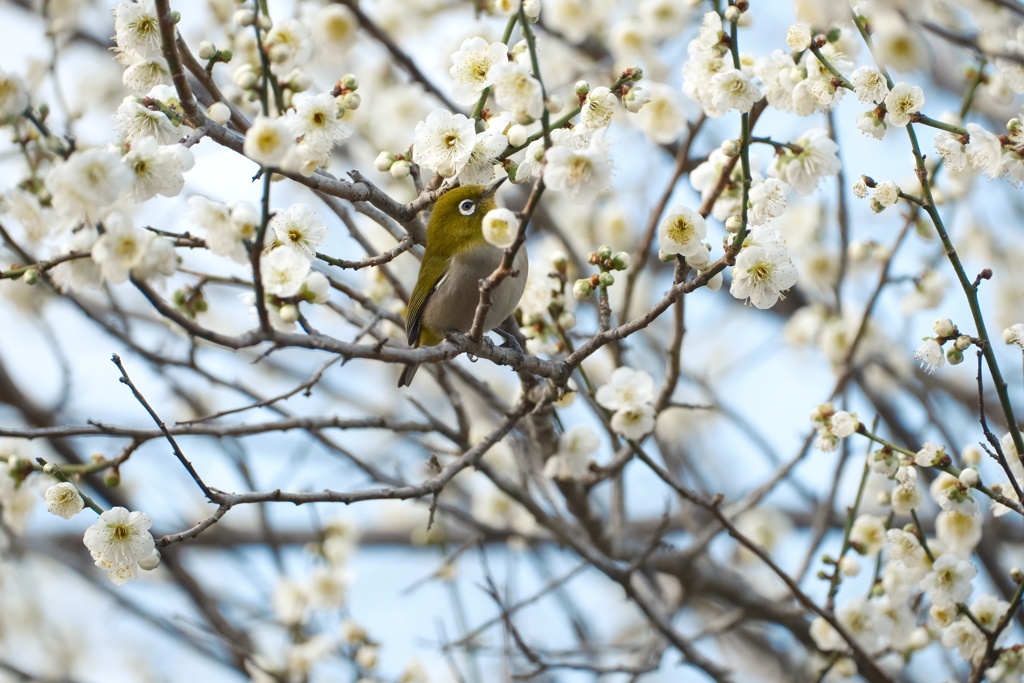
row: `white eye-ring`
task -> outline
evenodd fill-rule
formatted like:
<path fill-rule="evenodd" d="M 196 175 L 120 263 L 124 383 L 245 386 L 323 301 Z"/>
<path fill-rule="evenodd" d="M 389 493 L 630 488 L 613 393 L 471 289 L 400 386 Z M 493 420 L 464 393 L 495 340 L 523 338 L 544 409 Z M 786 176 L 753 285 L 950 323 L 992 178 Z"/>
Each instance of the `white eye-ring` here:
<path fill-rule="evenodd" d="M 459 203 L 458 207 L 461 214 L 465 216 L 469 216 L 474 214 L 476 207 L 475 203 L 467 199 Z"/>

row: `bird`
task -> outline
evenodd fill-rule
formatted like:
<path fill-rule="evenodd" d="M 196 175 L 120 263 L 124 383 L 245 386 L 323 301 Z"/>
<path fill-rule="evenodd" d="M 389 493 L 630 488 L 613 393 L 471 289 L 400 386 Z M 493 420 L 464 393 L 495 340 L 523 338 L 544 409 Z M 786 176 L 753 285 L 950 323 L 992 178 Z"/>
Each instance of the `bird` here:
<path fill-rule="evenodd" d="M 505 250 L 486 242 L 482 229 L 484 216 L 496 206 L 494 195 L 506 177 L 487 186 L 475 185 L 461 186 L 447 192 L 437 200 L 427 229 L 425 250 L 416 284 L 410 298 L 405 319 L 409 345 L 414 348 L 438 345 L 450 331 L 470 332 L 479 300 L 479 282 L 489 276 L 500 266 Z M 528 258 L 525 249 L 518 249 L 512 266 L 518 276 L 505 278 L 492 293 L 492 305 L 485 318 L 483 332 L 490 331 L 500 324 L 515 310 L 525 289 L 528 270 Z M 410 364 L 405 367 L 399 379 L 398 387 L 410 386 L 419 364 Z"/>

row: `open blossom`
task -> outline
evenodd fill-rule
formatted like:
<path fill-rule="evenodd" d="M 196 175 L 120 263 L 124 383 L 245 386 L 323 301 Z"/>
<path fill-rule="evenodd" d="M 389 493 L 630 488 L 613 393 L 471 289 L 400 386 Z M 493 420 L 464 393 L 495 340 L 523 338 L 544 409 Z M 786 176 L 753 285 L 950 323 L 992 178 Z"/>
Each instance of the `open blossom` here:
<path fill-rule="evenodd" d="M 821 177 L 838 174 L 841 166 L 837 153 L 839 147 L 822 128 L 812 128 L 805 132 L 795 143 L 801 150 L 798 154 L 788 149 L 784 155 L 776 157 L 774 162 L 769 168 L 769 175 L 782 179 L 789 183 L 798 195 L 807 196 L 814 192 Z"/>
<path fill-rule="evenodd" d="M 272 229 L 278 242 L 295 250 L 308 260 L 313 260 L 316 249 L 327 241 L 328 230 L 324 223 L 317 218 L 312 207 L 306 204 L 301 203 L 294 205 L 285 211 L 279 212 L 270 219 L 268 227 Z"/>
<path fill-rule="evenodd" d="M 879 203 L 883 207 L 888 207 L 893 205 L 898 201 L 900 189 L 894 181 L 884 181 L 876 184 L 873 193 L 873 199 Z"/>
<path fill-rule="evenodd" d="M 680 254 L 687 257 L 692 256 L 700 252 L 703 247 L 702 240 L 707 236 L 707 226 L 703 217 L 698 213 L 687 207 L 683 207 L 670 211 L 660 222 L 658 235 L 660 249 L 668 254 Z"/>
<path fill-rule="evenodd" d="M 131 95 L 123 100 L 114 117 L 116 122 L 115 127 L 124 137 L 125 143 L 130 143 L 138 138 L 150 136 L 155 137 L 160 144 L 169 144 L 178 140 L 182 137 L 183 131 L 174 125 L 168 116 L 162 111 L 151 109 L 141 104 L 139 96 Z"/>
<path fill-rule="evenodd" d="M 876 104 L 881 103 L 889 92 L 888 86 L 885 78 L 877 68 L 869 66 L 862 66 L 854 71 L 849 78 L 854 87 L 854 92 L 858 100 L 863 103 Z"/>
<path fill-rule="evenodd" d="M 981 171 L 993 179 L 1001 178 L 1006 172 L 1002 142 L 999 137 L 989 132 L 975 123 L 969 123 L 965 126 L 971 138 L 967 147 L 967 159 L 973 168 Z"/>
<path fill-rule="evenodd" d="M 502 61 L 492 66 L 487 73 L 486 79 L 492 83 L 495 99 L 500 107 L 509 111 L 522 123 L 525 118 L 539 119 L 543 112 L 543 93 L 540 83 L 530 72 L 528 68 L 516 62 Z"/>
<path fill-rule="evenodd" d="M 104 221 L 105 231 L 96 242 L 92 250 L 91 259 L 101 267 L 104 279 L 114 284 L 126 281 L 132 269 L 141 263 L 150 240 L 154 237 L 153 233 L 135 227 L 129 219 L 120 214 L 113 214 Z"/>
<path fill-rule="evenodd" d="M 144 0 L 140 2 L 132 2 L 122 1 L 114 8 L 116 40 L 119 53 L 132 53 L 142 57 L 155 57 L 161 55 L 161 47 L 159 27 L 156 10 L 153 0 Z"/>
<path fill-rule="evenodd" d="M 504 150 L 508 143 L 507 137 L 503 134 L 494 130 L 486 130 L 477 134 L 469 160 L 463 168 L 458 177 L 461 184 L 466 185 L 489 185 L 494 179 L 497 156 Z"/>
<path fill-rule="evenodd" d="M 609 160 L 605 142 L 600 132 L 597 132 L 587 147 L 580 149 L 576 149 L 569 145 L 555 145 L 546 152 L 547 165 L 544 174 L 548 186 L 557 191 L 564 191 L 572 203 L 585 204 L 592 202 L 600 192 L 608 188 L 611 183 L 611 164 Z"/>
<path fill-rule="evenodd" d="M 643 371 L 637 371 L 627 367 L 620 367 L 613 372 L 608 383 L 600 387 L 596 393 L 595 398 L 599 405 L 610 410 L 617 410 L 644 404 L 652 401 L 654 384 L 651 376 Z"/>
<path fill-rule="evenodd" d="M 514 212 L 505 208 L 497 208 L 488 212 L 484 217 L 482 227 L 483 236 L 487 242 L 499 248 L 504 249 L 512 246 L 518 234 L 519 221 Z"/>
<path fill-rule="evenodd" d="M 965 616 L 954 622 L 943 631 L 941 639 L 942 646 L 951 649 L 957 649 L 959 655 L 963 660 L 972 662 L 979 661 L 984 656 L 987 642 L 984 634 Z"/>
<path fill-rule="evenodd" d="M 0 69 L 0 118 L 18 116 L 28 107 L 29 97 L 23 81 L 18 75 L 4 72 Z"/>
<path fill-rule="evenodd" d="M 846 411 L 838 411 L 830 418 L 829 431 L 835 436 L 841 438 L 845 438 L 855 433 L 860 424 L 855 413 L 850 413 Z"/>
<path fill-rule="evenodd" d="M 934 143 L 936 150 L 940 155 L 948 168 L 955 171 L 962 171 L 965 167 L 968 159 L 967 154 L 967 146 L 962 143 L 960 136 L 946 131 L 938 131 L 934 137 Z"/>
<path fill-rule="evenodd" d="M 75 486 L 68 482 L 61 482 L 48 488 L 44 496 L 48 511 L 65 519 L 69 519 L 84 509 L 84 501 Z"/>
<path fill-rule="evenodd" d="M 716 113 L 736 109 L 741 112 L 749 112 L 755 102 L 761 99 L 762 94 L 758 89 L 741 70 L 731 69 L 717 73 L 711 80 L 711 101 Z"/>
<path fill-rule="evenodd" d="M 476 142 L 476 134 L 473 120 L 461 114 L 455 114 L 443 109 L 436 109 L 427 116 L 426 120 L 417 124 L 413 152 L 413 160 L 420 165 L 435 170 L 444 177 L 449 178 L 456 176 L 468 164 Z"/>
<path fill-rule="evenodd" d="M 349 138 L 353 131 L 351 126 L 338 118 L 338 106 L 335 98 L 328 93 L 315 95 L 304 93 L 294 97 L 292 102 L 295 109 L 289 111 L 284 122 L 293 138 L 302 138 L 302 142 L 308 145 L 316 152 L 328 154 L 335 145 Z"/>
<path fill-rule="evenodd" d="M 246 133 L 243 148 L 244 154 L 261 165 L 267 167 L 278 166 L 284 159 L 293 145 L 295 136 L 290 133 L 283 119 L 274 119 L 260 115 Z"/>
<path fill-rule="evenodd" d="M 647 104 L 642 107 L 635 117 L 631 117 L 637 127 L 641 129 L 653 143 L 666 144 L 676 141 L 686 125 L 686 117 L 677 89 L 661 83 L 648 83 L 645 88 L 650 94 L 650 99 Z"/>
<path fill-rule="evenodd" d="M 654 407 L 649 404 L 643 404 L 630 407 L 625 407 L 615 412 L 611 419 L 610 424 L 613 431 L 628 439 L 637 440 L 641 439 L 653 431 L 656 423 L 656 417 Z"/>
<path fill-rule="evenodd" d="M 787 182 L 774 178 L 769 178 L 766 180 L 753 183 L 749 191 L 750 211 L 749 218 L 750 224 L 755 226 L 764 224 L 773 218 L 781 216 L 786 210 L 787 195 L 791 189 Z"/>
<path fill-rule="evenodd" d="M 921 362 L 921 366 L 928 374 L 933 374 L 936 368 L 941 368 L 945 362 L 945 356 L 941 347 L 935 339 L 928 339 L 916 350 L 914 358 Z"/>
<path fill-rule="evenodd" d="M 891 504 L 893 511 L 899 514 L 908 514 L 920 507 L 923 503 L 923 497 L 916 485 L 912 484 L 902 484 L 894 489 L 891 495 Z"/>
<path fill-rule="evenodd" d="M 63 262 L 51 269 L 50 274 L 54 282 L 62 292 L 70 291 L 78 292 L 87 287 L 99 287 L 103 281 L 101 266 L 90 258 L 80 258 Z M 79 251 L 90 251 L 95 243 L 99 236 L 95 228 L 90 226 L 86 226 L 71 235 L 70 239 L 58 248 L 57 255 L 63 255 Z"/>
<path fill-rule="evenodd" d="M 797 281 L 797 272 L 785 247 L 779 244 L 767 244 L 763 246 L 752 245 L 744 248 L 737 257 L 736 264 L 733 268 L 733 282 L 729 291 L 735 298 L 747 300 L 760 310 L 772 307 Z"/>
<path fill-rule="evenodd" d="M 909 568 L 925 567 L 926 554 L 917 536 L 902 529 L 889 529 L 886 533 L 890 545 L 887 551 L 890 561 L 900 563 Z"/>
<path fill-rule="evenodd" d="M 581 122 L 584 127 L 594 130 L 600 129 L 609 125 L 612 117 L 619 107 L 618 98 L 606 87 L 600 86 L 592 89 L 587 95 L 581 109 Z"/>
<path fill-rule="evenodd" d="M 133 92 L 140 94 L 145 93 L 160 85 L 169 85 L 171 81 L 170 71 L 166 61 L 162 56 L 155 56 L 144 58 L 132 55 L 129 63 L 123 74 L 122 79 L 124 86 Z"/>
<path fill-rule="evenodd" d="M 965 602 L 973 590 L 971 581 L 977 574 L 976 568 L 969 562 L 961 559 L 955 555 L 947 553 L 936 559 L 932 566 L 932 570 L 921 580 L 921 588 L 928 593 L 933 604 L 943 606 Z"/>
<path fill-rule="evenodd" d="M 894 85 L 893 89 L 885 96 L 884 100 L 887 110 L 887 121 L 894 126 L 903 127 L 910 122 L 912 114 L 919 112 L 925 103 L 923 90 L 918 86 L 912 86 L 903 82 Z"/>
<path fill-rule="evenodd" d="M 862 514 L 855 521 L 851 529 L 850 536 L 851 543 L 856 543 L 855 547 L 861 555 L 872 557 L 876 556 L 885 544 L 887 539 L 885 522 L 881 518 L 868 514 Z"/>
<path fill-rule="evenodd" d="M 158 194 L 169 197 L 177 196 L 185 184 L 183 174 L 194 166 L 194 158 L 190 150 L 180 144 L 164 146 L 160 146 L 155 137 L 142 137 L 134 140 L 130 149 L 121 161 L 132 171 L 132 187 L 127 195 L 138 203 L 152 198 Z"/>
<path fill-rule="evenodd" d="M 250 240 L 254 239 L 260 218 L 253 206 L 245 202 L 238 202 L 229 205 L 209 200 L 197 194 L 189 199 L 189 203 L 193 210 L 188 215 L 191 221 L 206 231 L 206 246 L 214 253 L 221 256 L 228 256 L 241 263 L 248 262 L 248 254 L 242 240 Z"/>
<path fill-rule="evenodd" d="M 452 96 L 456 103 L 463 105 L 474 105 L 479 98 L 482 91 L 492 83 L 488 78 L 488 72 L 493 65 L 507 60 L 507 46 L 503 43 L 497 42 L 489 44 L 483 37 L 474 37 L 463 41 L 459 50 L 450 57 L 454 65 L 448 70 L 454 81 Z"/>
<path fill-rule="evenodd" d="M 926 442 L 916 454 L 914 460 L 915 464 L 925 467 L 933 467 L 938 465 L 945 456 L 944 448 L 937 445 L 931 442 Z"/>
<path fill-rule="evenodd" d="M 118 153 L 104 149 L 91 149 L 72 154 L 67 161 L 52 168 L 46 179 L 46 186 L 53 196 L 53 207 L 64 217 L 75 220 L 86 219 L 93 222 L 99 219 L 101 210 L 113 204 L 123 192 L 129 188 L 132 182 L 130 170 L 121 162 Z"/>
<path fill-rule="evenodd" d="M 279 247 L 262 256 L 260 270 L 264 288 L 267 293 L 283 298 L 294 296 L 299 292 L 310 269 L 310 262 L 298 250 L 285 247 Z"/>
<path fill-rule="evenodd" d="M 84 535 L 84 543 L 89 550 L 97 566 L 107 570 L 110 579 L 117 585 L 122 585 L 132 578 L 136 578 L 139 562 L 149 557 L 155 551 L 155 543 L 149 531 L 153 520 L 143 512 L 130 512 L 122 507 L 116 507 L 101 514 L 97 523 L 87 529 Z"/>
<path fill-rule="evenodd" d="M 577 426 L 565 431 L 559 438 L 558 451 L 546 461 L 544 469 L 545 476 L 561 480 L 577 480 L 581 478 L 588 472 L 589 456 L 597 450 L 601 442 L 599 436 L 586 426 Z"/>

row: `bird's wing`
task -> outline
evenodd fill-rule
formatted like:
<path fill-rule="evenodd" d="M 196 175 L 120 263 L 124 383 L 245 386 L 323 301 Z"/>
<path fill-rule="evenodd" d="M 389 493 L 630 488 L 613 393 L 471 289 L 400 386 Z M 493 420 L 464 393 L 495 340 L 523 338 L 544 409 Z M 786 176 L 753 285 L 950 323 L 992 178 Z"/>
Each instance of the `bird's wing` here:
<path fill-rule="evenodd" d="M 421 331 L 422 317 L 428 301 L 447 276 L 451 260 L 431 256 L 428 252 L 424 257 L 416 284 L 410 298 L 409 304 L 407 308 L 406 321 L 407 336 L 409 345 L 414 347 L 419 346 Z"/>

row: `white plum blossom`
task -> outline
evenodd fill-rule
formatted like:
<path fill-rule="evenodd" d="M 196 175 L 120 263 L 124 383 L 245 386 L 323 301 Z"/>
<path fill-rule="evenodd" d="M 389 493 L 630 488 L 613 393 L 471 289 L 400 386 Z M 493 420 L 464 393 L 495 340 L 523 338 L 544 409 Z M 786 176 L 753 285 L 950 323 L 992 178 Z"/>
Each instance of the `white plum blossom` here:
<path fill-rule="evenodd" d="M 483 236 L 487 242 L 499 248 L 504 249 L 511 247 L 518 235 L 519 220 L 514 212 L 505 208 L 497 208 L 488 212 L 484 217 L 482 225 Z"/>
<path fill-rule="evenodd" d="M 957 649 L 959 655 L 963 660 L 973 662 L 979 661 L 984 656 L 987 642 L 984 635 L 973 622 L 965 616 L 956 620 L 943 631 L 941 639 L 942 646 L 951 649 Z"/>
<path fill-rule="evenodd" d="M 999 137 L 989 132 L 975 123 L 968 123 L 966 126 L 970 139 L 967 149 L 967 160 L 974 169 L 982 171 L 992 179 L 1001 178 L 1006 172 L 1002 142 Z"/>
<path fill-rule="evenodd" d="M 850 75 L 850 80 L 854 87 L 854 93 L 860 102 L 872 104 L 879 104 L 884 101 L 889 92 L 888 86 L 885 78 L 877 68 L 870 66 L 861 66 Z"/>
<path fill-rule="evenodd" d="M 881 518 L 868 514 L 861 514 L 854 522 L 850 532 L 850 540 L 861 555 L 872 557 L 876 556 L 885 544 L 887 539 L 885 522 Z"/>
<path fill-rule="evenodd" d="M 774 162 L 769 168 L 769 175 L 782 179 L 789 183 L 798 195 L 807 196 L 813 193 L 822 177 L 837 174 L 840 169 L 840 162 L 837 154 L 838 146 L 829 136 L 826 130 L 819 128 L 812 128 L 805 132 L 795 143 L 801 150 L 798 154 L 787 148 L 785 154 L 776 157 Z"/>
<path fill-rule="evenodd" d="M 136 578 L 139 562 L 149 557 L 155 549 L 155 543 L 149 531 L 153 521 L 147 514 L 135 511 L 131 512 L 123 507 L 115 507 L 101 514 L 98 521 L 86 530 L 84 536 L 84 543 L 89 550 L 97 566 L 107 570 L 109 578 L 117 585 L 122 585 L 132 578 Z"/>
<path fill-rule="evenodd" d="M 101 266 L 90 258 L 79 258 L 63 262 L 51 269 L 50 274 L 54 282 L 61 291 L 78 292 L 87 287 L 99 287 L 103 281 Z M 99 235 L 95 228 L 91 226 L 85 226 L 72 234 L 71 238 L 58 248 L 57 255 L 63 255 L 75 252 L 90 252 Z"/>
<path fill-rule="evenodd" d="M 803 51 L 808 49 L 812 37 L 812 33 L 809 25 L 804 23 L 799 23 L 789 27 L 786 39 L 787 45 L 795 52 Z"/>
<path fill-rule="evenodd" d="M 967 510 L 974 514 L 965 514 L 955 511 L 943 511 L 936 518 L 936 538 L 943 543 L 946 551 L 953 553 L 963 558 L 968 558 L 981 540 L 982 530 L 982 518 L 977 509 L 971 510 L 968 506 Z"/>
<path fill-rule="evenodd" d="M 456 103 L 463 105 L 475 105 L 482 91 L 492 84 L 487 75 L 493 65 L 507 61 L 507 46 L 502 42 L 489 43 L 482 37 L 474 37 L 464 40 L 459 49 L 451 57 L 453 64 L 448 71 L 454 80 L 452 91 L 452 97 Z"/>
<path fill-rule="evenodd" d="M 891 495 L 891 504 L 893 511 L 899 514 L 908 514 L 920 507 L 923 503 L 923 497 L 916 485 L 912 484 L 901 484 L 894 489 Z"/>
<path fill-rule="evenodd" d="M 593 201 L 599 193 L 608 188 L 611 183 L 611 166 L 605 142 L 599 131 L 591 140 L 589 146 L 578 149 L 568 145 L 554 145 L 546 153 L 547 164 L 544 174 L 547 185 L 555 191 L 564 191 L 571 202 L 579 204 L 587 204 Z"/>
<path fill-rule="evenodd" d="M 280 118 L 275 119 L 260 115 L 246 133 L 243 148 L 244 154 L 254 161 L 265 167 L 279 166 L 294 145 L 294 136 L 290 133 L 284 120 Z"/>
<path fill-rule="evenodd" d="M 121 162 L 118 154 L 109 150 L 95 148 L 73 153 L 67 161 L 52 168 L 46 179 L 46 187 L 53 196 L 53 206 L 62 216 L 75 221 L 83 219 L 94 222 L 100 218 L 101 211 L 111 205 L 132 185 L 132 172 Z"/>
<path fill-rule="evenodd" d="M 160 85 L 169 85 L 171 81 L 170 71 L 166 61 L 162 56 L 157 56 L 142 58 L 130 53 L 122 53 L 130 60 L 123 74 L 122 79 L 124 86 L 135 93 L 145 93 Z"/>
<path fill-rule="evenodd" d="M 310 261 L 314 258 L 317 247 L 322 246 L 327 240 L 328 230 L 322 221 L 316 218 L 315 212 L 312 207 L 303 203 L 293 205 L 288 210 L 279 212 L 270 219 L 268 227 L 274 231 L 277 242 L 293 249 Z"/>
<path fill-rule="evenodd" d="M 609 382 L 599 387 L 595 395 L 595 400 L 602 406 L 613 411 L 625 408 L 641 405 L 652 401 L 654 385 L 652 377 L 644 371 L 637 371 L 628 367 L 620 367 L 613 372 Z"/>
<path fill-rule="evenodd" d="M 115 127 L 124 137 L 124 141 L 129 144 L 138 138 L 150 136 L 155 137 L 160 144 L 170 144 L 182 138 L 183 130 L 175 125 L 165 113 L 155 108 L 151 109 L 143 105 L 138 96 L 131 95 L 124 98 L 115 115 Z"/>
<path fill-rule="evenodd" d="M 942 348 L 935 339 L 928 339 L 916 350 L 914 359 L 921 361 L 921 367 L 929 374 L 933 374 L 936 368 L 941 368 L 945 363 L 945 355 L 942 350 Z"/>
<path fill-rule="evenodd" d="M 254 240 L 260 219 L 254 207 L 245 202 L 237 202 L 230 205 L 212 201 L 197 194 L 189 199 L 189 203 L 193 210 L 188 215 L 191 221 L 206 231 L 206 246 L 215 254 L 229 257 L 240 263 L 248 262 L 248 254 L 242 240 Z"/>
<path fill-rule="evenodd" d="M 876 184 L 872 196 L 874 200 L 884 207 L 888 207 L 893 205 L 898 201 L 900 189 L 896 183 L 892 181 L 884 181 Z"/>
<path fill-rule="evenodd" d="M 510 111 L 519 122 L 523 123 L 525 119 L 539 119 L 543 112 L 543 93 L 540 82 L 532 75 L 528 68 L 516 62 L 503 61 L 491 66 L 485 78 L 491 82 L 496 101 L 501 108 Z"/>
<path fill-rule="evenodd" d="M 945 455 L 944 448 L 932 442 L 926 442 L 916 454 L 914 460 L 915 464 L 925 467 L 932 467 L 937 466 Z"/>
<path fill-rule="evenodd" d="M 614 114 L 619 108 L 618 98 L 610 89 L 604 86 L 600 86 L 592 89 L 587 95 L 581 108 L 581 122 L 584 127 L 593 130 L 599 130 L 609 125 Z"/>
<path fill-rule="evenodd" d="M 600 437 L 587 426 L 576 426 L 565 431 L 559 438 L 558 450 L 546 461 L 544 469 L 544 476 L 560 480 L 579 480 L 588 472 L 589 456 L 597 450 L 600 445 Z"/>
<path fill-rule="evenodd" d="M 310 269 L 310 262 L 298 250 L 286 247 L 279 247 L 261 257 L 260 272 L 265 291 L 269 294 L 275 295 L 281 298 L 287 298 L 298 294 Z"/>
<path fill-rule="evenodd" d="M 723 113 L 730 110 L 735 109 L 741 112 L 749 112 L 755 102 L 761 99 L 763 95 L 758 89 L 741 70 L 729 69 L 718 73 L 711 79 L 711 101 L 714 111 Z"/>
<path fill-rule="evenodd" d="M 121 2 L 114 8 L 116 40 L 119 53 L 129 53 L 144 57 L 155 57 L 161 55 L 161 42 L 156 9 L 153 0 L 144 0 L 140 2 Z"/>
<path fill-rule="evenodd" d="M 656 414 L 653 406 L 649 404 L 643 404 L 630 407 L 625 407 L 615 412 L 611 419 L 610 425 L 613 431 L 628 439 L 635 440 L 641 439 L 653 431 L 656 423 Z"/>
<path fill-rule="evenodd" d="M 698 213 L 687 207 L 681 207 L 672 210 L 660 221 L 658 235 L 660 249 L 668 254 L 680 254 L 684 256 L 691 256 L 699 252 L 702 247 L 702 240 L 707 236 L 707 226 L 703 217 Z"/>
<path fill-rule="evenodd" d="M 632 119 L 635 123 L 651 141 L 660 144 L 668 144 L 678 139 L 686 124 L 685 112 L 676 88 L 660 83 L 647 83 L 645 87 L 650 94 L 650 99 Z"/>
<path fill-rule="evenodd" d="M 173 197 L 180 193 L 184 185 L 183 173 L 191 169 L 194 164 L 194 158 L 190 150 L 183 145 L 160 146 L 155 137 L 139 137 L 132 142 L 131 148 L 121 161 L 132 171 L 132 186 L 128 193 L 129 197 L 137 202 L 142 202 L 158 195 Z"/>
<path fill-rule="evenodd" d="M 860 424 L 855 413 L 850 413 L 846 411 L 837 411 L 830 419 L 829 431 L 838 438 L 845 438 L 851 436 L 858 428 Z"/>
<path fill-rule="evenodd" d="M 763 246 L 753 245 L 745 247 L 738 256 L 732 271 L 733 277 L 730 293 L 736 298 L 748 301 L 759 309 L 766 309 L 771 307 L 782 297 L 785 292 L 797 283 L 797 271 L 785 247 L 779 244 L 766 244 Z"/>
<path fill-rule="evenodd" d="M 912 86 L 904 82 L 896 83 L 884 99 L 887 111 L 886 121 L 895 126 L 904 127 L 910 122 L 912 114 L 919 112 L 925 103 L 923 90 L 918 86 Z"/>
<path fill-rule="evenodd" d="M 330 55 L 342 56 L 357 42 L 359 25 L 358 19 L 349 7 L 337 3 L 326 5 L 318 10 L 313 20 L 309 22 L 312 28 L 312 37 L 315 44 Z"/>
<path fill-rule="evenodd" d="M 126 281 L 133 268 L 142 263 L 147 248 L 154 234 L 135 227 L 129 219 L 120 214 L 113 214 L 104 221 L 105 231 L 96 242 L 92 249 L 91 259 L 100 266 L 104 279 L 114 284 Z"/>
<path fill-rule="evenodd" d="M 766 180 L 753 183 L 748 194 L 750 205 L 749 221 L 751 225 L 758 226 L 782 215 L 786 211 L 787 196 L 791 189 L 788 183 L 777 178 L 769 178 Z"/>
<path fill-rule="evenodd" d="M 294 139 L 302 138 L 302 144 L 308 145 L 314 152 L 326 155 L 337 144 L 349 138 L 353 131 L 351 126 L 338 118 L 338 105 L 334 97 L 327 93 L 315 95 L 307 93 L 294 96 L 292 102 L 294 109 L 289 111 L 285 119 L 285 124 Z"/>
<path fill-rule="evenodd" d="M 925 568 L 926 553 L 917 536 L 902 529 L 889 529 L 886 533 L 890 545 L 887 551 L 890 562 L 898 562 L 911 569 Z"/>
<path fill-rule="evenodd" d="M 887 129 L 884 119 L 879 119 L 873 109 L 872 111 L 864 112 L 858 115 L 856 123 L 858 129 L 864 134 L 879 140 L 883 139 Z"/>
<path fill-rule="evenodd" d="M 417 164 L 436 171 L 446 178 L 451 178 L 459 174 L 469 161 L 476 143 L 476 134 L 473 120 L 461 114 L 455 114 L 443 109 L 436 109 L 427 116 L 426 120 L 416 125 L 413 159 Z"/>
<path fill-rule="evenodd" d="M 0 118 L 20 116 L 29 105 L 29 96 L 22 79 L 17 74 L 7 73 L 0 69 Z"/>
<path fill-rule="evenodd" d="M 495 160 L 508 144 L 508 140 L 505 135 L 492 129 L 488 129 L 476 135 L 474 145 L 469 160 L 458 175 L 460 183 L 464 185 L 488 185 L 493 181 L 496 167 Z"/>
<path fill-rule="evenodd" d="M 960 136 L 946 131 L 938 131 L 934 137 L 934 143 L 936 150 L 942 158 L 947 167 L 954 171 L 962 171 L 968 162 L 967 146 L 963 144 Z"/>
<path fill-rule="evenodd" d="M 49 487 L 44 496 L 47 510 L 53 514 L 68 519 L 81 512 L 84 507 L 84 501 L 75 486 L 68 482 L 62 482 Z"/>
<path fill-rule="evenodd" d="M 930 571 L 920 582 L 921 587 L 929 596 L 933 604 L 941 606 L 955 605 L 966 601 L 973 590 L 971 580 L 977 575 L 977 570 L 970 562 L 961 559 L 955 555 L 947 553 L 942 555 L 935 560 Z"/>

